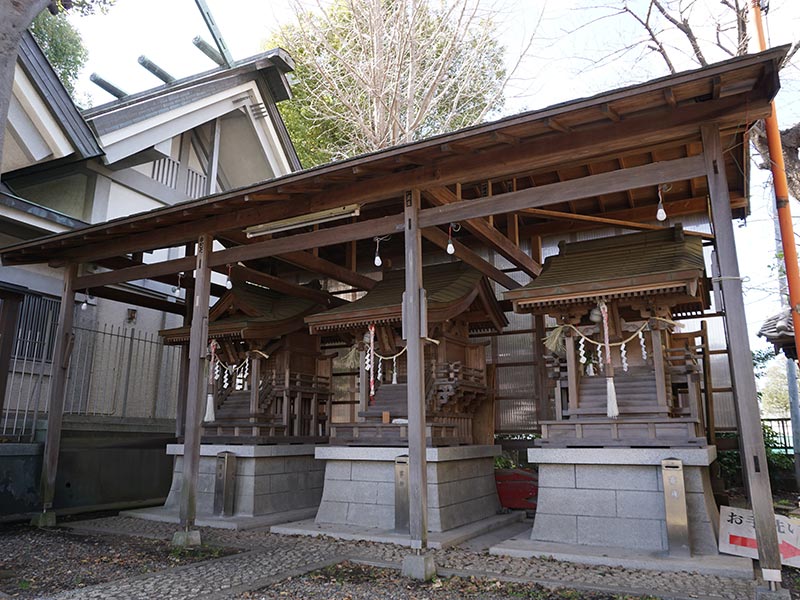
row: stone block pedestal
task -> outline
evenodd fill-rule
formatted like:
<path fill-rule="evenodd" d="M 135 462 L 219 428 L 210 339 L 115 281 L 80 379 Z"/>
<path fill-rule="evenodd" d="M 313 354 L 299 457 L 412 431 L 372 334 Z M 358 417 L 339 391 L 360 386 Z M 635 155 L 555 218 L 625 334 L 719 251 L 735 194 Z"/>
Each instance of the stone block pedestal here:
<path fill-rule="evenodd" d="M 692 555 L 716 555 L 719 515 L 712 494 L 708 466 L 716 457 L 716 447 L 694 448 L 611 449 L 607 448 L 536 448 L 527 450 L 529 462 L 539 464 L 539 490 L 537 510 L 531 537 L 532 541 L 657 552 L 669 552 L 661 465 L 661 460 L 670 458 L 682 460 Z"/>
<path fill-rule="evenodd" d="M 316 458 L 325 464 L 324 490 L 315 522 L 319 524 L 333 524 L 350 525 L 386 530 L 395 529 L 395 459 L 399 456 L 407 455 L 407 449 L 394 447 L 353 447 L 330 446 L 316 448 Z M 430 532 L 443 532 L 496 515 L 500 507 L 494 479 L 494 457 L 501 453 L 500 446 L 458 446 L 427 449 L 428 528 Z"/>

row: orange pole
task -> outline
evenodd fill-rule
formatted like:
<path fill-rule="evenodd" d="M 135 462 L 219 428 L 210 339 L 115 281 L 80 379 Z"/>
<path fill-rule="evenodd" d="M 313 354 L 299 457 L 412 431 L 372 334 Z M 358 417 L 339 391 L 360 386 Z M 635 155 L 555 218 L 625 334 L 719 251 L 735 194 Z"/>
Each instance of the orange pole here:
<path fill-rule="evenodd" d="M 776 211 L 780 231 L 789 295 L 789 302 L 792 316 L 796 348 L 800 349 L 800 290 L 800 272 L 795 242 L 784 159 L 774 100 L 771 104 L 771 116 L 765 118 L 765 123 L 776 202 Z M 759 0 L 751 0 L 753 19 L 756 26 L 760 50 L 766 50 L 766 44 Z"/>

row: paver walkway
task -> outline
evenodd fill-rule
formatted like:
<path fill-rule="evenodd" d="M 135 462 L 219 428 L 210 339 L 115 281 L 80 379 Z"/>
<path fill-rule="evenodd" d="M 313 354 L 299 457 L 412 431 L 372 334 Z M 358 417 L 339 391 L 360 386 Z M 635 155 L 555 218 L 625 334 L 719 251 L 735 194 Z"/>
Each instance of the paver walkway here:
<path fill-rule="evenodd" d="M 203 542 L 246 549 L 239 554 L 59 594 L 53 599 L 96 600 L 125 599 L 205 600 L 231 598 L 244 591 L 265 586 L 271 581 L 282 579 L 347 559 L 385 566 L 398 566 L 409 549 L 389 544 L 337 541 L 332 539 L 281 536 L 261 530 L 237 531 L 202 529 Z M 616 593 L 648 594 L 677 599 L 751 600 L 754 596 L 754 583 L 739 579 L 688 573 L 667 573 L 597 566 L 587 566 L 543 559 L 524 559 L 489 555 L 474 543 L 466 546 L 433 551 L 440 574 L 476 575 Z M 175 529 L 174 525 L 123 517 L 112 517 L 71 524 L 74 529 L 87 532 L 138 535 L 170 539 Z"/>

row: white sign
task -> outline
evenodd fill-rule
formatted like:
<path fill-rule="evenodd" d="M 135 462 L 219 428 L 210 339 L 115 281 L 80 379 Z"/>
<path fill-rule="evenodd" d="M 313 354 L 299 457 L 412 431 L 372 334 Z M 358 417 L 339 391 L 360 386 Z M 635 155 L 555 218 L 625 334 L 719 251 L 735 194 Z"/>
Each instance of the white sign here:
<path fill-rule="evenodd" d="M 758 555 L 753 513 L 751 510 L 722 506 L 720 509 L 719 552 L 757 559 Z M 791 566 L 800 567 L 800 522 L 776 514 L 775 521 L 778 538 L 782 564 Z"/>

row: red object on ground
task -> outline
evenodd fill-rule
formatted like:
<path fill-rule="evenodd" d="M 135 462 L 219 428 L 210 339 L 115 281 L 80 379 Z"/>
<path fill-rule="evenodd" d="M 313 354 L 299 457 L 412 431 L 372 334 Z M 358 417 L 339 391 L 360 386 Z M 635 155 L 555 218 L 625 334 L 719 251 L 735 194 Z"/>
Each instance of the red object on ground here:
<path fill-rule="evenodd" d="M 538 476 L 534 471 L 526 469 L 495 469 L 496 486 L 501 504 L 504 508 L 515 509 L 535 510 L 537 505 L 536 500 L 538 492 Z"/>

